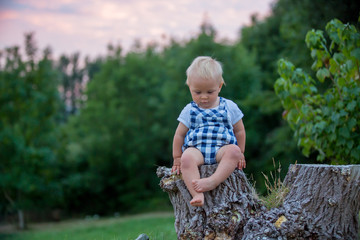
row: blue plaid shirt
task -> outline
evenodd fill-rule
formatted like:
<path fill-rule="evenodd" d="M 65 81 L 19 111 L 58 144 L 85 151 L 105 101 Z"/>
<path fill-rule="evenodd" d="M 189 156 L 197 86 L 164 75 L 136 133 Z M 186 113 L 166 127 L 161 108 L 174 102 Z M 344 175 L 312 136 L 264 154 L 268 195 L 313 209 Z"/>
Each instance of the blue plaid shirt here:
<path fill-rule="evenodd" d="M 233 127 L 231 123 L 226 104 L 225 100 L 220 96 L 220 102 L 218 108 L 208 109 L 203 109 L 199 108 L 195 102 L 191 102 L 190 119 L 190 124 L 189 129 L 184 140 L 183 151 L 189 147 L 194 147 L 200 150 L 204 157 L 205 164 L 216 164 L 216 159 L 215 159 L 217 151 L 223 146 L 229 144 L 237 144 L 236 138 L 233 131 Z"/>

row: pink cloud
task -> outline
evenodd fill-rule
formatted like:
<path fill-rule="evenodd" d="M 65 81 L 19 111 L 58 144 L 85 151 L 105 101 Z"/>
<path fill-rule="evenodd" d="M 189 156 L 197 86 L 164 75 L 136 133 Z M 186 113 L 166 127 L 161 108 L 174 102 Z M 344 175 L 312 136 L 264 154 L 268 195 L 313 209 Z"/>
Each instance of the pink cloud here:
<path fill-rule="evenodd" d="M 0 20 L 3 21 L 17 19 L 19 15 L 16 11 L 11 10 L 7 10 L 3 11 L 0 10 Z"/>
<path fill-rule="evenodd" d="M 41 0 L 14 0 L 14 4 L 5 7 L 0 15 L 0 35 L 5 37 L 0 37 L 0 48 L 10 44 L 23 35 L 24 31 L 34 31 L 41 46 L 51 45 L 56 53 L 80 51 L 85 54 L 95 55 L 105 51 L 106 45 L 110 42 L 122 44 L 125 49 L 129 49 L 135 39 L 140 39 L 143 43 L 155 41 L 163 41 L 162 36 L 165 35 L 175 37 L 179 39 L 187 39 L 197 33 L 206 12 L 210 21 L 216 29 L 220 38 L 236 39 L 240 27 L 250 23 L 250 15 L 256 12 L 265 15 L 270 8 L 269 4 L 274 0 L 255 0 L 251 1 L 231 0 L 222 1 L 216 0 L 199 0 L 195 1 L 185 0 L 92 0 L 59 0 L 55 1 Z"/>

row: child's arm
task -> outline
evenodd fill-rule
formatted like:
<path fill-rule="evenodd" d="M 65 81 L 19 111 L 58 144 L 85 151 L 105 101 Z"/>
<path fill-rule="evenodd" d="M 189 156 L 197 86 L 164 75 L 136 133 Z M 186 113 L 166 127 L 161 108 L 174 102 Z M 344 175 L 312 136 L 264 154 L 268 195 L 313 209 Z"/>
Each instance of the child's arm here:
<path fill-rule="evenodd" d="M 182 145 L 184 144 L 184 140 L 188 129 L 184 124 L 180 122 L 176 130 L 173 141 L 173 158 L 174 160 L 172 168 L 172 172 L 176 172 L 176 174 L 179 174 L 180 173 L 181 161 L 180 161 L 182 154 Z"/>
<path fill-rule="evenodd" d="M 243 157 L 239 162 L 238 168 L 241 169 L 246 167 L 246 164 L 244 154 L 245 150 L 246 134 L 244 125 L 242 120 L 241 118 L 234 126 L 233 124 L 234 129 L 234 133 L 238 143 L 239 149 L 240 147 L 242 154 L 243 152 Z"/>

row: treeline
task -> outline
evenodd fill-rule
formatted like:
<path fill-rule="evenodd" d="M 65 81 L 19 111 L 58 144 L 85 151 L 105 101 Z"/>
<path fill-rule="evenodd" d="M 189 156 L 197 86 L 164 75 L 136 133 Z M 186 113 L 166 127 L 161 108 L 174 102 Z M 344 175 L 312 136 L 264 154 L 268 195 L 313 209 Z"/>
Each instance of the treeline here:
<path fill-rule="evenodd" d="M 306 0 L 302 1 L 280 0 L 272 6 L 272 15 L 261 21 L 254 14 L 251 26 L 241 29 L 239 40 L 233 44 L 217 38 L 216 29 L 205 21 L 201 26 L 198 35 L 189 40 L 181 41 L 174 39 L 165 47 L 155 44 L 140 46 L 127 53 L 123 53 L 121 46 L 108 45 L 108 55 L 93 59 L 82 59 L 79 53 L 54 59 L 51 55 L 51 49 L 46 49 L 40 54 L 33 34 L 26 34 L 25 56 L 21 55 L 19 47 L 8 48 L 1 52 L 0 67 L 0 185 L 4 198 L 0 198 L 2 215 L 17 212 L 22 218 L 24 210 L 35 211 L 61 209 L 68 214 L 110 214 L 116 212 L 130 212 L 162 209 L 168 202 L 167 196 L 160 190 L 155 172 L 158 165 L 172 166 L 171 152 L 172 139 L 177 123 L 176 119 L 181 110 L 191 99 L 185 83 L 185 70 L 196 56 L 203 55 L 212 56 L 223 63 L 225 84 L 220 95 L 235 101 L 245 114 L 244 121 L 247 134 L 246 152 L 247 166 L 245 172 L 257 185 L 259 193 L 264 193 L 262 173 L 273 169 L 273 159 L 282 164 L 285 174 L 288 163 L 301 162 L 315 162 L 317 152 L 310 153 L 308 158 L 303 157 L 290 128 L 282 118 L 283 108 L 274 91 L 274 82 L 278 78 L 276 62 L 282 57 L 307 70 L 312 61 L 304 40 L 307 32 L 312 29 L 324 29 L 327 22 L 334 18 L 357 25 L 360 7 L 357 1 Z"/>

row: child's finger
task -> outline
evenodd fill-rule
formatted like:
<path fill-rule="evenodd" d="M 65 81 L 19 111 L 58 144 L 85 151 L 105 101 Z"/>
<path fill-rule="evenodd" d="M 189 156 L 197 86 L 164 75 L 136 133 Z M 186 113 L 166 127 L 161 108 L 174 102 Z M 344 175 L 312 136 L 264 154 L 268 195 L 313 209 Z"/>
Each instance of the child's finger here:
<path fill-rule="evenodd" d="M 174 166 L 173 165 L 172 170 L 171 172 L 176 174 L 179 175 L 180 174 L 180 170 L 179 166 Z"/>
<path fill-rule="evenodd" d="M 238 168 L 241 169 L 245 168 L 246 167 L 246 163 L 245 160 L 240 160 L 238 164 Z"/>

